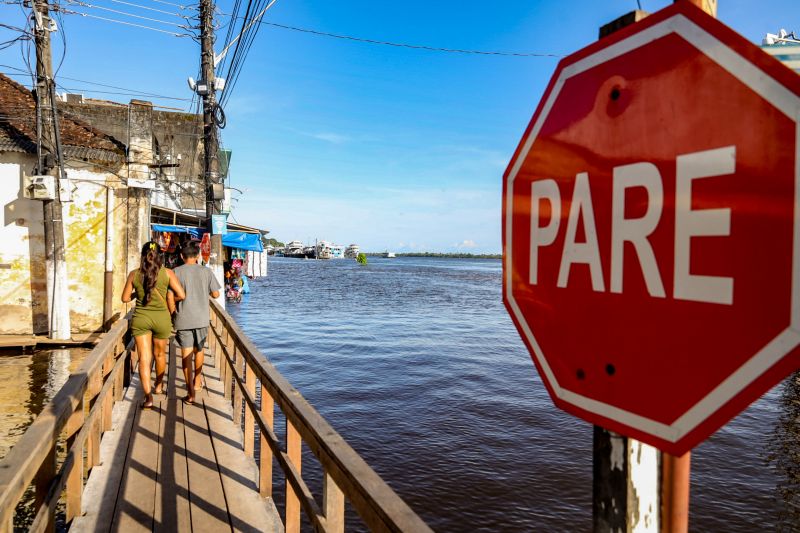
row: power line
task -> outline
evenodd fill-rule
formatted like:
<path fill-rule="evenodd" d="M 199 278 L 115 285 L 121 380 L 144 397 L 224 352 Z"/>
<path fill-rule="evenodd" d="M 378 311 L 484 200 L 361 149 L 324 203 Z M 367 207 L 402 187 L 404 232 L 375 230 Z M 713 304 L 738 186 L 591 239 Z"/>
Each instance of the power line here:
<path fill-rule="evenodd" d="M 432 51 L 452 53 L 507 56 L 522 57 L 550 57 L 559 58 L 564 56 L 559 54 L 529 52 L 515 52 L 491 51 L 438 47 L 431 46 L 380 40 L 357 37 L 349 35 L 339 34 L 277 23 L 264 21 L 262 19 L 259 24 L 277 27 L 282 29 L 322 36 L 371 44 Z M 241 19 L 234 10 L 233 14 L 221 12 L 219 14 L 225 16 Z"/>
<path fill-rule="evenodd" d="M 187 6 L 174 3 L 166 1 L 167 0 L 150 0 L 150 1 L 171 6 L 176 7 L 182 10 L 197 10 L 197 7 L 193 6 Z"/>
<path fill-rule="evenodd" d="M 145 29 L 178 37 L 193 37 L 190 34 L 173 32 L 135 23 L 94 15 L 86 13 L 63 9 L 61 10 L 64 14 L 73 15 L 77 15 L 103 21 L 121 24 Z"/>
<path fill-rule="evenodd" d="M 190 101 L 186 98 L 172 97 L 160 95 L 156 95 L 133 92 L 107 91 L 88 88 L 76 87 L 69 88 L 59 85 L 62 90 L 72 93 L 77 93 L 82 92 L 102 94 L 125 95 L 129 96 L 146 97 L 182 101 Z"/>
<path fill-rule="evenodd" d="M 69 4 L 87 8 L 97 9 L 135 18 L 177 27 L 183 29 L 191 30 L 191 28 L 185 25 L 144 16 L 130 13 L 110 8 L 95 5 L 80 1 L 81 0 L 67 0 Z"/>
<path fill-rule="evenodd" d="M 186 19 L 189 15 L 183 15 L 170 11 L 154 8 L 122 0 L 108 0 L 108 1 L 142 9 L 160 13 Z"/>
<path fill-rule="evenodd" d="M 283 29 L 316 35 L 371 44 L 413 49 L 441 52 L 467 54 L 502 56 L 527 57 L 548 57 L 559 58 L 564 55 L 546 53 L 535 53 L 491 51 L 438 47 L 405 43 L 377 40 L 327 32 L 270 22 L 261 21 L 260 24 L 276 27 Z"/>
<path fill-rule="evenodd" d="M 102 91 L 85 88 L 73 90 L 82 90 L 86 92 L 104 93 L 111 94 L 124 94 L 131 95 L 182 101 L 191 101 L 191 99 L 164 95 L 120 86 L 112 85 L 64 76 L 60 76 L 58 80 L 65 80 L 79 82 L 106 88 L 115 89 L 126 92 L 118 93 L 107 91 Z M 25 70 L 8 65 L 0 64 L 0 67 L 8 68 L 19 72 L 5 73 L 2 74 L 17 76 L 25 76 Z M 62 89 L 71 90 L 66 88 L 62 87 Z"/>

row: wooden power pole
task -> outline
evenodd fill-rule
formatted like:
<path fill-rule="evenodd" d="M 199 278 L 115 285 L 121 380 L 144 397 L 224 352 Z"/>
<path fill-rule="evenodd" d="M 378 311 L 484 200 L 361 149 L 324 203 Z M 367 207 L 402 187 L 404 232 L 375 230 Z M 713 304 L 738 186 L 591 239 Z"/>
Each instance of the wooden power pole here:
<path fill-rule="evenodd" d="M 49 6 L 47 0 L 35 0 L 33 6 L 35 26 L 36 74 L 37 79 L 35 88 L 37 127 L 37 175 L 54 175 L 54 200 L 43 200 L 43 211 L 46 263 L 48 322 L 49 337 L 56 339 L 69 339 L 71 335 L 71 328 L 69 311 L 67 269 L 65 259 L 64 231 L 60 193 L 60 174 L 63 170 L 63 165 L 56 110 L 55 85 L 52 68 L 52 57 L 50 41 L 50 28 Z"/>
<path fill-rule="evenodd" d="M 224 184 L 219 172 L 219 143 L 215 113 L 217 105 L 215 93 L 214 42 L 213 14 L 214 8 L 213 0 L 200 0 L 199 10 L 201 47 L 201 79 L 196 91 L 203 97 L 204 180 L 206 191 L 206 214 L 209 232 L 211 233 L 209 266 L 220 284 L 224 286 L 222 235 L 212 233 L 212 216 L 221 214 L 224 195 Z M 218 300 L 224 307 L 224 290 Z"/>

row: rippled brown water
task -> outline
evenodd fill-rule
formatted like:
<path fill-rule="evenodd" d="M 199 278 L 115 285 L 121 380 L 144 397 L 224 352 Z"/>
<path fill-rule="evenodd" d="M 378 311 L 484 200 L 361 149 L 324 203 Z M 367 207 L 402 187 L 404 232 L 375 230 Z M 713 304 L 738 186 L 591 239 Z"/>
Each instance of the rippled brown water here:
<path fill-rule="evenodd" d="M 239 323 L 277 366 L 387 482 L 437 531 L 589 531 L 591 526 L 591 426 L 555 409 L 501 303 L 499 260 L 371 259 L 369 266 L 360 268 L 351 261 L 271 260 L 269 277 L 253 283 L 253 292 L 241 305 L 228 307 Z M 795 377 L 778 386 L 693 452 L 691 531 L 800 531 L 800 381 Z M 0 458 L 4 455 L 87 352 L 40 351 L 19 356 L 0 351 Z M 304 459 L 303 472 L 314 480 L 319 477 L 311 461 Z"/>
<path fill-rule="evenodd" d="M 38 350 L 25 352 L 6 350 L 0 351 L 0 458 L 4 457 L 22 436 L 27 428 L 69 377 L 70 372 L 74 371 L 90 351 L 86 349 L 72 349 L 68 350 Z M 33 518 L 32 508 L 33 493 L 29 490 L 18 510 L 14 527 L 22 530 Z M 59 530 L 63 529 L 63 524 L 59 523 Z"/>
<path fill-rule="evenodd" d="M 437 531 L 588 531 L 591 527 L 591 426 L 554 408 L 501 302 L 501 263 L 494 260 L 372 259 L 365 268 L 350 261 L 271 260 L 269 277 L 253 283 L 253 294 L 229 311 L 279 369 L 397 492 Z M 800 383 L 786 380 L 693 452 L 691 531 L 734 531 L 799 530 L 798 504 Z M 314 468 L 304 459 L 304 473 Z"/>

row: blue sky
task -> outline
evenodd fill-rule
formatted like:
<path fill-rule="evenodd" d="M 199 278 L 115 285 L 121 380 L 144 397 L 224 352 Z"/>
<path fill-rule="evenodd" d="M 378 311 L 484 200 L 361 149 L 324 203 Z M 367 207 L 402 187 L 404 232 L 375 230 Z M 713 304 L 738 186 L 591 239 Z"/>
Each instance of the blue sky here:
<path fill-rule="evenodd" d="M 224 145 L 233 150 L 232 185 L 243 191 L 235 205 L 234 217 L 240 223 L 269 229 L 280 241 L 326 239 L 343 244 L 356 243 L 366 250 L 500 252 L 500 206 L 502 174 L 559 58 L 486 56 L 425 51 L 353 42 L 266 26 L 261 29 L 226 109 L 229 124 L 223 132 Z M 635 1 L 577 1 L 569 2 L 508 1 L 489 3 L 460 0 L 385 2 L 358 0 L 339 2 L 278 0 L 264 18 L 271 22 L 371 39 L 449 48 L 566 55 L 594 41 L 601 25 L 637 7 Z M 59 75 L 189 99 L 186 77 L 197 75 L 199 48 L 193 40 L 68 14 L 62 28 L 68 47 Z M 719 18 L 750 40 L 759 43 L 765 32 L 800 30 L 798 0 L 720 0 Z M 181 18 L 108 0 L 90 0 L 88 4 L 179 23 Z M 178 28 L 90 7 L 64 6 L 70 9 L 180 32 Z M 192 15 L 193 10 L 154 0 L 128 0 L 140 6 Z M 94 97 L 128 101 L 132 96 L 91 93 L 87 84 L 60 79 L 61 84 Z M 19 26 L 23 18 L 19 5 L 0 5 L 0 21 Z M 23 68 L 19 45 L 0 51 L 0 64 Z M 653 13 L 671 2 L 642 0 L 642 8 Z M 188 102 L 151 98 L 155 103 L 185 108 Z M 63 50 L 56 34 L 53 56 L 57 64 Z M 231 0 L 218 3 L 221 12 L 230 12 Z M 0 30 L 0 42 L 12 33 Z"/>

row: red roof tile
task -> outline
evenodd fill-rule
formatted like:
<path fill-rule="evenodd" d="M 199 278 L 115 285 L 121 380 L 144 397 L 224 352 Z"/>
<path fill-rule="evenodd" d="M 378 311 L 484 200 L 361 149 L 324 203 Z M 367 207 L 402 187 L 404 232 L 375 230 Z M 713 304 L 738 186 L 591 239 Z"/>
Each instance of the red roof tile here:
<path fill-rule="evenodd" d="M 0 151 L 14 151 L 34 153 L 36 149 L 35 104 L 31 91 L 8 77 L 0 73 Z M 59 114 L 59 121 L 62 145 L 66 148 L 71 147 L 85 150 L 65 150 L 74 153 L 92 154 L 88 159 L 121 159 L 125 152 L 125 145 L 113 137 L 96 129 L 80 120 L 63 113 Z"/>

